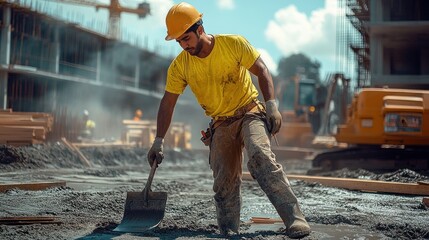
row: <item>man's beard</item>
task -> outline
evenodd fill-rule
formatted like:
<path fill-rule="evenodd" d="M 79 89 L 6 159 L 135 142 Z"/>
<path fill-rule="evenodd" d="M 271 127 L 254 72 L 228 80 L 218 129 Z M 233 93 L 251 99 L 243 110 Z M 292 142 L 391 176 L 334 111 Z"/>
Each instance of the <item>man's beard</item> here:
<path fill-rule="evenodd" d="M 193 56 L 197 56 L 201 51 L 202 47 L 202 45 L 201 41 L 198 41 L 197 45 L 194 48 L 187 49 L 188 53 Z M 198 34 L 198 40 L 200 40 L 200 36 Z M 192 50 L 193 49 L 193 52 Z"/>

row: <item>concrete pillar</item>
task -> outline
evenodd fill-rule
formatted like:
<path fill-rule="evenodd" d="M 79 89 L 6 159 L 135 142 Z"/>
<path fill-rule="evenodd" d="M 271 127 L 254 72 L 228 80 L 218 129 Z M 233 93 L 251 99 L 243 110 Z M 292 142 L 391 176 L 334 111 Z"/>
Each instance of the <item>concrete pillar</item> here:
<path fill-rule="evenodd" d="M 8 68 L 10 63 L 11 36 L 11 8 L 5 4 L 3 7 L 3 15 L 2 24 L 0 29 L 1 33 L 0 46 L 0 64 Z M 8 71 L 0 71 L 0 106 L 3 110 L 7 108 L 7 100 L 8 78 Z"/>
<path fill-rule="evenodd" d="M 135 71 L 135 81 L 134 86 L 135 88 L 139 88 L 140 71 L 140 61 L 137 61 Z"/>
<path fill-rule="evenodd" d="M 100 82 L 101 80 L 101 48 L 99 44 L 97 48 L 96 59 L 96 82 Z"/>
<path fill-rule="evenodd" d="M 380 22 L 384 21 L 385 18 L 390 16 L 389 8 L 387 8 L 383 10 L 383 3 L 384 5 L 386 1 L 382 0 L 370 0 L 369 7 L 371 11 L 370 12 L 370 22 Z"/>
<path fill-rule="evenodd" d="M 50 70 L 54 73 L 59 73 L 60 52 L 59 31 L 59 27 L 57 26 L 54 31 L 54 39 L 52 55 L 50 56 L 53 60 L 51 66 L 50 65 Z"/>
<path fill-rule="evenodd" d="M 383 22 L 386 14 L 387 13 L 383 13 L 383 4 L 387 1 L 381 0 L 370 0 L 370 21 L 369 28 L 371 38 L 370 45 L 370 64 L 371 64 L 370 68 L 372 79 L 375 82 L 377 78 L 383 74 L 383 51 L 381 42 L 383 37 L 379 36 L 375 36 L 371 31 L 371 25 Z"/>

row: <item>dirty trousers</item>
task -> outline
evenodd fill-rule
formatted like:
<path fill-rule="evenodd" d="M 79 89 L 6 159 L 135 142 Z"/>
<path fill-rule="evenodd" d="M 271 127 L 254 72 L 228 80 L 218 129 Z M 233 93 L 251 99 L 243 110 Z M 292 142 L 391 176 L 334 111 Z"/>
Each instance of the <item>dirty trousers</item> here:
<path fill-rule="evenodd" d="M 218 226 L 222 234 L 229 230 L 238 233 L 240 220 L 241 198 L 242 167 L 243 157 L 242 151 L 244 146 L 247 152 L 248 160 L 247 167 L 250 173 L 256 180 L 269 199 L 281 216 L 287 211 L 284 206 L 298 205 L 298 201 L 291 188 L 288 180 L 281 165 L 276 162 L 274 153 L 271 151 L 270 136 L 264 121 L 265 117 L 263 113 L 258 112 L 256 113 L 246 113 L 244 117 L 228 124 L 222 124 L 215 129 L 210 147 L 210 166 L 212 170 L 214 179 L 213 188 L 215 193 L 214 198 L 216 205 L 216 209 Z M 288 228 L 289 220 L 283 219 Z"/>

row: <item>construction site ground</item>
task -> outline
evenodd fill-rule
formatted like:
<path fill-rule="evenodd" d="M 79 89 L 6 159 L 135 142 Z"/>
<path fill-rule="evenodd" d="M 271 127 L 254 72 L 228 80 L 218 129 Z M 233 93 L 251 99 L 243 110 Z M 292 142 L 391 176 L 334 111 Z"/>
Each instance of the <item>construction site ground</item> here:
<path fill-rule="evenodd" d="M 0 221 L 0 239 L 223 239 L 217 228 L 212 188 L 212 178 L 207 157 L 207 151 L 180 151 L 166 150 L 164 161 L 157 170 L 152 185 L 152 191 L 168 192 L 168 197 L 165 216 L 158 227 L 143 233 L 121 233 L 112 231 L 122 220 L 127 191 L 142 191 L 150 171 L 146 159 L 147 149 L 123 146 L 111 146 L 81 147 L 80 150 L 93 166 L 87 167 L 78 155 L 62 143 L 55 143 L 23 147 L 14 147 L 0 146 L 0 180 L 1 184 L 53 182 L 66 185 L 34 191 L 13 188 L 0 193 L 0 217 L 52 217 L 53 221 L 23 223 L 7 221 Z M 318 183 L 310 183 L 291 179 L 291 184 L 299 200 L 303 211 L 313 231 L 306 239 L 429 239 L 429 210 L 422 200 L 424 196 L 363 192 L 324 186 Z M 285 226 L 278 222 L 271 224 L 257 224 L 249 222 L 252 217 L 267 217 L 273 219 L 279 218 L 274 209 L 256 182 L 251 180 L 244 180 L 242 184 L 242 205 L 240 234 L 229 237 L 233 239 L 288 239 L 283 232 Z M 429 174 L 403 169 L 393 172 L 377 174 L 362 170 L 349 171 L 344 169 L 324 174 L 335 177 L 360 178 L 399 182 L 428 181 Z M 298 159 L 285 161 L 278 159 L 288 174 L 303 174 L 311 165 L 311 161 Z"/>

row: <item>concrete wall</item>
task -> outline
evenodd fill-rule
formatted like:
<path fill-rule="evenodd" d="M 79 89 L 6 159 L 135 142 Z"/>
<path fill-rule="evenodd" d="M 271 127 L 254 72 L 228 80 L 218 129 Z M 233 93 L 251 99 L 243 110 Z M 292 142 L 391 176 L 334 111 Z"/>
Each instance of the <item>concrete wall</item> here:
<path fill-rule="evenodd" d="M 370 68 L 372 79 L 371 85 L 376 86 L 405 87 L 429 89 L 429 7 L 429 1 L 417 0 L 371 0 L 370 4 L 371 10 L 369 26 L 370 34 L 370 54 L 371 68 Z"/>

